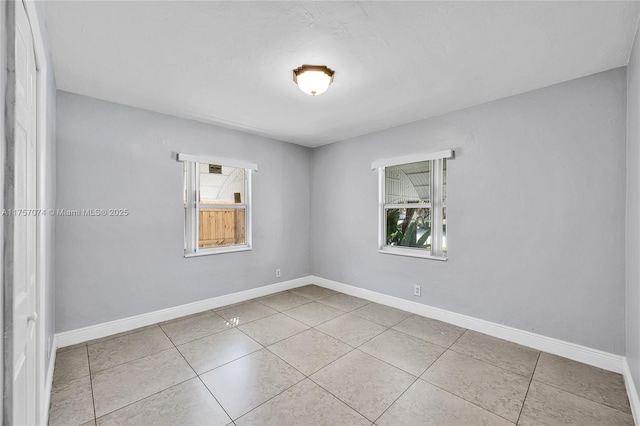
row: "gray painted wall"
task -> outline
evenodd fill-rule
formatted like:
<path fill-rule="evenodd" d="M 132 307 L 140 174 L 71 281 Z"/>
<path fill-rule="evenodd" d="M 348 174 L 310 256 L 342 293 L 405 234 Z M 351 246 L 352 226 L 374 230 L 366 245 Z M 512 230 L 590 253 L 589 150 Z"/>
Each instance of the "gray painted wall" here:
<path fill-rule="evenodd" d="M 637 32 L 627 71 L 627 100 L 628 104 L 627 119 L 627 160 L 626 164 L 627 176 L 626 237 L 626 345 L 626 356 L 636 388 L 640 391 L 640 38 Z"/>
<path fill-rule="evenodd" d="M 5 100 L 7 69 L 7 43 L 6 8 L 7 4 L 5 0 L 0 0 L 0 23 L 2 23 L 2 28 L 0 28 L 0 123 L 0 163 L 4 168 L 5 160 L 5 148 L 6 142 L 4 122 L 5 124 Z M 0 407 L 0 413 L 4 413 L 3 409 L 4 395 L 4 339 L 0 339 L 0 361 L 3 367 L 0 371 Z M 4 290 L 0 292 L 0 330 L 4 330 Z M 4 210 L 4 173 L 0 173 L 0 209 Z M 4 220 L 0 220 L 0 239 L 3 243 L 0 246 L 0 258 L 4 260 Z M 0 263 L 0 279 L 2 282 L 2 289 L 4 289 L 4 261 Z"/>
<path fill-rule="evenodd" d="M 313 274 L 329 279 L 618 354 L 625 354 L 625 171 L 625 68 L 621 68 L 407 125 L 317 148 L 313 152 L 312 205 Z M 448 208 L 447 212 L 449 260 L 445 262 L 388 255 L 377 253 L 377 174 L 369 167 L 373 160 L 422 152 L 437 151 L 454 147 L 457 158 L 448 164 Z M 422 284 L 422 298 L 412 297 L 413 284 Z"/>
<path fill-rule="evenodd" d="M 129 217 L 58 217 L 56 224 L 56 331 L 64 331 L 305 276 L 311 272 L 310 239 L 310 197 L 312 157 L 310 149 L 201 123 L 159 114 L 59 91 L 57 109 L 57 207 L 66 209 L 89 208 L 128 208 L 131 213 Z M 176 152 L 211 155 L 257 162 L 260 169 L 253 180 L 253 251 L 184 259 L 183 254 L 183 238 L 182 165 L 171 157 Z M 282 278 L 275 279 L 275 268 L 282 268 Z"/>

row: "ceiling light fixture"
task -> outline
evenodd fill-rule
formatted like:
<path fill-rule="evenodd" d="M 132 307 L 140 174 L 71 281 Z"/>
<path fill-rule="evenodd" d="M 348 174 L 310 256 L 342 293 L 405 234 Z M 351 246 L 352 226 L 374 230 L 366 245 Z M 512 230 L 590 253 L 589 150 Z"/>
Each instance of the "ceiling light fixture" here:
<path fill-rule="evenodd" d="M 301 91 L 309 95 L 314 96 L 324 93 L 332 82 L 333 81 L 334 71 L 323 65 L 302 65 L 302 66 L 293 70 L 293 81 L 297 84 Z"/>

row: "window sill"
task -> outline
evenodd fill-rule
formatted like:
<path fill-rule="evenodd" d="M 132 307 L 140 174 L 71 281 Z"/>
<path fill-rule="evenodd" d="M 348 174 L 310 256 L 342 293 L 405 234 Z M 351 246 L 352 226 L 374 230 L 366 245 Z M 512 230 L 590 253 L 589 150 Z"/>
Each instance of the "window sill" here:
<path fill-rule="evenodd" d="M 447 257 L 437 257 L 427 253 L 423 253 L 420 249 L 414 249 L 406 248 L 395 247 L 391 248 L 384 248 L 378 249 L 378 253 L 403 256 L 421 258 L 434 260 L 441 261 L 447 261 Z"/>
<path fill-rule="evenodd" d="M 236 246 L 227 248 L 209 249 L 204 249 L 194 253 L 185 253 L 184 256 L 185 258 L 196 257 L 221 254 L 238 252 L 247 251 L 251 251 L 253 248 L 247 245 L 240 246 Z"/>

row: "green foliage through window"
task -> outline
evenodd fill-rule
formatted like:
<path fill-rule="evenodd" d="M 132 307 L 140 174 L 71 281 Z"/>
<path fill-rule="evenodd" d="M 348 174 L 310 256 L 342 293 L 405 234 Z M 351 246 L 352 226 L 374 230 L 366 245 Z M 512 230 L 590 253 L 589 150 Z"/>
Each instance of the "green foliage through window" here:
<path fill-rule="evenodd" d="M 430 249 L 431 223 L 430 208 L 393 208 L 386 210 L 386 235 L 387 245 L 411 247 Z"/>

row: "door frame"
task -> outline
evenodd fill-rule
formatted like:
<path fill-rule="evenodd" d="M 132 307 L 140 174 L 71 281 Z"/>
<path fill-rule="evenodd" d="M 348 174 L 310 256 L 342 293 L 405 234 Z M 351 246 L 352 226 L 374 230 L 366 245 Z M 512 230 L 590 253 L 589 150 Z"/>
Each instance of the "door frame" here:
<path fill-rule="evenodd" d="M 37 209 L 45 209 L 47 192 L 46 188 L 47 156 L 47 118 L 48 86 L 47 82 L 48 68 L 45 40 L 41 31 L 40 18 L 33 0 L 6 1 L 7 57 L 7 66 L 11 67 L 10 61 L 14 61 L 15 28 L 14 7 L 24 7 L 30 24 L 34 48 L 36 71 L 36 201 Z M 51 230 L 44 215 L 38 215 L 36 223 L 36 308 L 39 319 L 36 324 L 36 417 L 40 424 L 47 424 L 51 381 L 46 375 L 48 346 L 46 340 L 46 330 L 48 313 L 46 304 L 47 296 L 47 278 L 46 273 L 48 264 L 47 253 L 48 234 Z M 7 270 L 6 256 L 13 246 L 13 225 L 4 228 L 5 261 L 4 265 L 5 285 L 3 320 L 3 328 L 5 334 L 11 331 L 14 321 L 10 316 L 13 312 L 9 305 L 14 302 L 6 297 L 12 294 L 12 289 L 6 289 L 12 284 L 12 271 Z M 15 76 L 8 72 L 5 98 L 6 116 L 5 131 L 7 148 L 13 145 L 13 90 L 15 90 Z M 11 363 L 13 348 L 5 346 L 3 356 L 3 406 L 5 413 L 11 413 L 11 374 L 7 375 L 7 363 Z M 13 191 L 12 180 L 5 179 L 4 191 L 5 207 L 7 198 Z M 5 224 L 12 217 L 6 216 Z M 5 338 L 5 342 L 11 342 L 12 339 Z M 47 376 L 52 377 L 52 370 Z M 13 151 L 8 149 L 4 153 Z"/>

